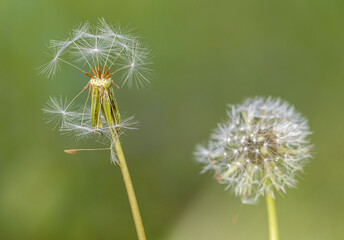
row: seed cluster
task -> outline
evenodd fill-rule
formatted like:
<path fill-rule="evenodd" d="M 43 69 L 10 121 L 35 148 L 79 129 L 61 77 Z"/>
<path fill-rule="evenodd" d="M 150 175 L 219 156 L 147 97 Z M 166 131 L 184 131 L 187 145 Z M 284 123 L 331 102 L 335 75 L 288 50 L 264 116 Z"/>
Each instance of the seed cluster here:
<path fill-rule="evenodd" d="M 278 99 L 267 98 L 269 99 L 258 98 L 254 99 L 249 99 L 240 105 L 230 105 L 227 113 L 228 117 L 227 121 L 218 125 L 218 127 L 213 133 L 207 146 L 201 145 L 197 146 L 195 154 L 198 161 L 205 165 L 203 171 L 214 170 L 217 181 L 226 185 L 233 190 L 235 194 L 241 197 L 244 203 L 254 203 L 262 195 L 268 194 L 274 197 L 274 191 L 285 192 L 286 187 L 294 187 L 296 183 L 296 174 L 300 172 L 310 156 L 310 146 L 307 138 L 310 133 L 308 129 L 307 121 L 297 113 L 294 110 L 289 104 Z"/>

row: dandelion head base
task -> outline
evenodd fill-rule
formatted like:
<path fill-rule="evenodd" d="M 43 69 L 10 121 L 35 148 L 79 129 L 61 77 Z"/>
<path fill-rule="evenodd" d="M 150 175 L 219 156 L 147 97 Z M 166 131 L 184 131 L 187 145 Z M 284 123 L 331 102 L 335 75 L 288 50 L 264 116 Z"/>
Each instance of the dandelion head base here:
<path fill-rule="evenodd" d="M 111 85 L 112 80 L 109 77 L 108 79 L 104 78 L 92 78 L 90 81 L 90 85 L 93 87 L 101 88 L 101 87 L 105 88 L 105 89 L 110 87 Z"/>

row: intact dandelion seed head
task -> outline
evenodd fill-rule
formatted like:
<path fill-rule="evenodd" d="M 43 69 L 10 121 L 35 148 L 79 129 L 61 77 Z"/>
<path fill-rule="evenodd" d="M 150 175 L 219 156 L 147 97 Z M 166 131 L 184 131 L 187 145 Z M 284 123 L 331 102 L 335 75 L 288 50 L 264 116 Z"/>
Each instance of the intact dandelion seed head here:
<path fill-rule="evenodd" d="M 94 27 L 87 22 L 73 29 L 69 36 L 66 40 L 52 40 L 49 47 L 51 51 L 52 59 L 40 68 L 41 73 L 49 78 L 55 75 L 62 65 L 73 68 L 82 73 L 79 80 L 85 81 L 83 89 L 69 102 L 63 98 L 51 98 L 44 108 L 43 111 L 49 115 L 49 121 L 55 122 L 55 126 L 60 125 L 59 129 L 62 133 L 66 133 L 81 138 L 95 137 L 99 140 L 109 141 L 111 146 L 111 158 L 116 161 L 114 152 L 112 148 L 114 139 L 120 136 L 125 129 L 134 129 L 136 123 L 132 117 L 123 118 L 120 113 L 116 100 L 114 87 L 119 90 L 119 85 L 123 85 L 140 87 L 148 83 L 151 75 L 150 64 L 150 51 L 148 46 L 139 41 L 138 38 L 133 36 L 130 30 L 119 26 L 114 26 L 107 23 L 102 17 Z M 85 101 L 79 105 L 75 104 L 75 100 L 84 94 Z"/>
<path fill-rule="evenodd" d="M 217 181 L 224 184 L 235 193 L 236 196 L 240 196 L 243 203 L 251 204 L 256 202 L 260 196 L 267 194 L 274 197 L 275 192 L 286 192 L 287 187 L 295 187 L 297 180 L 297 176 L 302 170 L 307 161 L 311 156 L 310 152 L 311 146 L 308 139 L 310 133 L 307 120 L 294 110 L 294 107 L 283 101 L 277 98 L 256 98 L 249 99 L 238 105 L 228 105 L 227 118 L 225 122 L 218 124 L 218 128 L 215 129 L 207 145 L 197 145 L 195 155 L 198 161 L 204 165 L 203 172 L 214 171 Z"/>

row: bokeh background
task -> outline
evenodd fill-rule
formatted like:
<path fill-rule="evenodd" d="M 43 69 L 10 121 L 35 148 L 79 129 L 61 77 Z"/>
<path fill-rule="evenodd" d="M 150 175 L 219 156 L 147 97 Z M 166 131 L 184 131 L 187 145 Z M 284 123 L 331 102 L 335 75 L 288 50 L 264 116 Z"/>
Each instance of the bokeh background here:
<path fill-rule="evenodd" d="M 287 100 L 308 118 L 313 132 L 314 157 L 297 189 L 289 190 L 286 196 L 277 196 L 277 205 L 281 239 L 307 240 L 344 239 L 344 146 L 343 108 L 344 100 L 344 2 L 339 0 L 237 1 L 207 1 L 203 0 L 143 1 L 124 0 L 120 1 L 24 0 L 1 0 L 0 5 L 0 98 L 1 102 L 0 123 L 0 240 L 52 240 L 137 239 L 120 169 L 110 163 L 108 152 L 91 152 L 72 155 L 64 154 L 63 149 L 79 147 L 97 147 L 95 143 L 75 140 L 51 130 L 52 126 L 45 123 L 41 108 L 51 95 L 73 97 L 85 84 L 78 72 L 66 69 L 51 80 L 38 75 L 36 68 L 49 60 L 44 53 L 49 40 L 65 38 L 72 27 L 87 20 L 93 22 L 102 16 L 110 22 L 137 27 L 135 31 L 151 46 L 154 57 L 154 77 L 151 85 L 139 90 L 123 88 L 118 93 L 117 99 L 122 112 L 135 115 L 140 122 L 140 129 L 126 134 L 122 139 L 128 163 L 136 190 L 147 234 L 149 239 L 188 240 L 268 239 L 267 220 L 264 198 L 255 206 L 241 206 L 240 201 L 215 182 L 211 174 L 199 175 L 201 167 L 194 162 L 192 153 L 196 144 L 206 140 L 218 121 L 224 119 L 226 103 L 240 103 L 244 98 L 254 96 L 279 96 Z M 237 222 L 232 220 L 238 215 Z"/>

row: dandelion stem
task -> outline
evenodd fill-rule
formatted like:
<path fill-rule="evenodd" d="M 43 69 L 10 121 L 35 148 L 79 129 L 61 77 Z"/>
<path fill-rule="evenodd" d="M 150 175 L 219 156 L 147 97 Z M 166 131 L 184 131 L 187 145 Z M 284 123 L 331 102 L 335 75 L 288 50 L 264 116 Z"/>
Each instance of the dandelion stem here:
<path fill-rule="evenodd" d="M 272 240 L 277 240 L 279 239 L 278 234 L 277 214 L 276 211 L 275 202 L 274 198 L 267 194 L 266 197 L 267 211 L 268 215 L 269 233 L 269 239 Z"/>
<path fill-rule="evenodd" d="M 123 178 L 127 192 L 131 209 L 138 237 L 139 240 L 146 240 L 146 238 L 143 224 L 138 205 L 133 186 L 129 172 L 124 155 L 120 141 L 118 137 L 117 135 L 117 137 L 114 141 L 115 151 L 116 149 L 117 156 L 122 173 Z"/>

